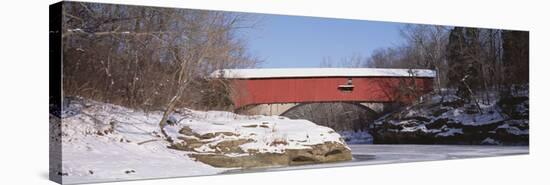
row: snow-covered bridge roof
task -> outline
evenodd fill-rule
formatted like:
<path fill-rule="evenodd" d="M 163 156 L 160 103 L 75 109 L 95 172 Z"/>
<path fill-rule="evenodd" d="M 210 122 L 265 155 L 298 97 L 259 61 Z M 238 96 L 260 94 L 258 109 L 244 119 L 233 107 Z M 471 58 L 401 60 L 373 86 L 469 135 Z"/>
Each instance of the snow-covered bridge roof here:
<path fill-rule="evenodd" d="M 413 76 L 418 77 L 423 77 L 434 78 L 436 74 L 434 70 L 420 69 L 399 69 L 377 68 L 258 68 L 256 69 L 229 69 L 217 70 L 212 73 L 210 77 L 219 78 L 240 78 L 244 79 L 257 78 L 281 78 L 304 77 L 409 77 Z"/>

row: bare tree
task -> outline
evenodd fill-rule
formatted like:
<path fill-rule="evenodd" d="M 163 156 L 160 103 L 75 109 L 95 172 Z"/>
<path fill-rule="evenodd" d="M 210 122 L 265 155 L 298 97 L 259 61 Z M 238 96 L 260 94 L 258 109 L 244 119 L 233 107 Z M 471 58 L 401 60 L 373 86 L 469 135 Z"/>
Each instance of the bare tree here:
<path fill-rule="evenodd" d="M 240 68 L 253 67 L 259 63 L 258 59 L 248 54 L 245 40 L 237 35 L 239 30 L 253 28 L 256 23 L 255 18 L 247 14 L 180 9 L 74 2 L 66 2 L 63 11 L 63 20 L 64 94 L 68 96 L 79 96 L 95 100 L 147 110 L 163 109 L 164 114 L 158 125 L 163 128 L 167 118 L 176 107 L 185 107 L 196 108 L 205 107 L 200 100 L 209 95 L 202 93 L 216 83 L 206 83 L 208 75 L 215 70 L 226 68 Z M 230 91 L 222 91 L 219 93 L 227 93 Z"/>
<path fill-rule="evenodd" d="M 407 25 L 402 28 L 401 31 L 402 36 L 406 39 L 411 52 L 409 54 L 413 60 L 408 62 L 414 62 L 421 68 L 433 69 L 437 71 L 436 76 L 436 81 L 437 89 L 439 89 L 446 83 L 445 80 L 447 65 L 445 57 L 445 52 L 448 41 L 448 36 L 449 28 L 444 26 L 430 25 Z"/>
<path fill-rule="evenodd" d="M 227 45 L 220 44 L 220 42 L 224 42 L 229 31 L 235 29 L 237 23 L 242 20 L 239 16 L 230 16 L 218 12 L 210 14 L 204 15 L 198 19 L 191 19 L 198 22 L 187 22 L 193 27 L 189 28 L 196 31 L 187 35 L 185 39 L 189 48 L 184 48 L 173 46 L 170 47 L 173 58 L 179 66 L 177 74 L 176 87 L 176 91 L 168 103 L 159 124 L 160 129 L 163 135 L 169 140 L 171 140 L 164 131 L 165 124 L 169 116 L 173 111 L 177 103 L 181 98 L 186 90 L 197 75 L 202 76 L 207 76 L 210 71 L 211 65 L 204 65 L 204 63 L 218 57 L 219 53 L 232 48 L 227 48 Z M 225 67 L 218 63 L 219 67 Z M 209 23 L 204 26 L 203 22 Z"/>

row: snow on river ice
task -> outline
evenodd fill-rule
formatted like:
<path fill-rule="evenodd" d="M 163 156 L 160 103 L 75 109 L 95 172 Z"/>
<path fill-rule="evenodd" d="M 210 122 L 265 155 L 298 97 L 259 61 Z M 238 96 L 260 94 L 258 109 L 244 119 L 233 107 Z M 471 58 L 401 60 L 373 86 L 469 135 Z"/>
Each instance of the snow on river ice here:
<path fill-rule="evenodd" d="M 271 171 L 294 170 L 333 167 L 339 167 L 363 165 L 386 164 L 395 163 L 428 161 L 471 158 L 488 157 L 515 155 L 522 155 L 529 154 L 529 146 L 505 146 L 483 145 L 396 145 L 384 145 L 362 144 L 356 145 L 347 145 L 351 148 L 354 159 L 352 161 L 344 162 L 285 167 L 275 168 L 237 169 L 225 171 L 224 173 L 233 173 Z"/>

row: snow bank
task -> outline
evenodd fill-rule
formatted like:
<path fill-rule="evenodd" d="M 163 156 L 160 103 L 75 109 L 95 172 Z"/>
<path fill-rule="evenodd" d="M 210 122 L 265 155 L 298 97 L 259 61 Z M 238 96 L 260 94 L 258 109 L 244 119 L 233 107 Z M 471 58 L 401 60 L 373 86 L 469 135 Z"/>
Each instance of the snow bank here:
<path fill-rule="evenodd" d="M 169 144 L 158 136 L 158 121 L 161 117 L 159 112 L 148 114 L 114 105 L 82 100 L 79 102 L 75 101 L 70 106 L 71 111 L 67 112 L 59 126 L 61 127 L 62 154 L 62 166 L 56 174 L 62 176 L 63 183 L 79 183 L 100 182 L 120 180 L 175 177 L 201 175 L 216 174 L 226 170 L 217 168 L 195 161 L 186 154 L 188 153 L 167 148 Z M 138 144 L 145 141 L 151 141 L 146 143 Z"/>

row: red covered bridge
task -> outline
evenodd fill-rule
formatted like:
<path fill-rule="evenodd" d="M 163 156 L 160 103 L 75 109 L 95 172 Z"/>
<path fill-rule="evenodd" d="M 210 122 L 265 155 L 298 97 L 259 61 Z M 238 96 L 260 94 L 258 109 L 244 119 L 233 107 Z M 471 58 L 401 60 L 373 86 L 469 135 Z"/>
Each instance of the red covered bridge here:
<path fill-rule="evenodd" d="M 419 96 L 431 91 L 435 74 L 434 70 L 414 69 L 343 68 L 275 68 L 271 69 L 227 69 L 215 71 L 212 75 L 213 77 L 229 79 L 233 91 L 231 96 L 237 111 L 242 113 L 272 115 L 281 115 L 293 108 L 305 103 L 346 102 L 360 104 L 379 113 L 384 111 L 390 105 L 410 103 Z"/>

